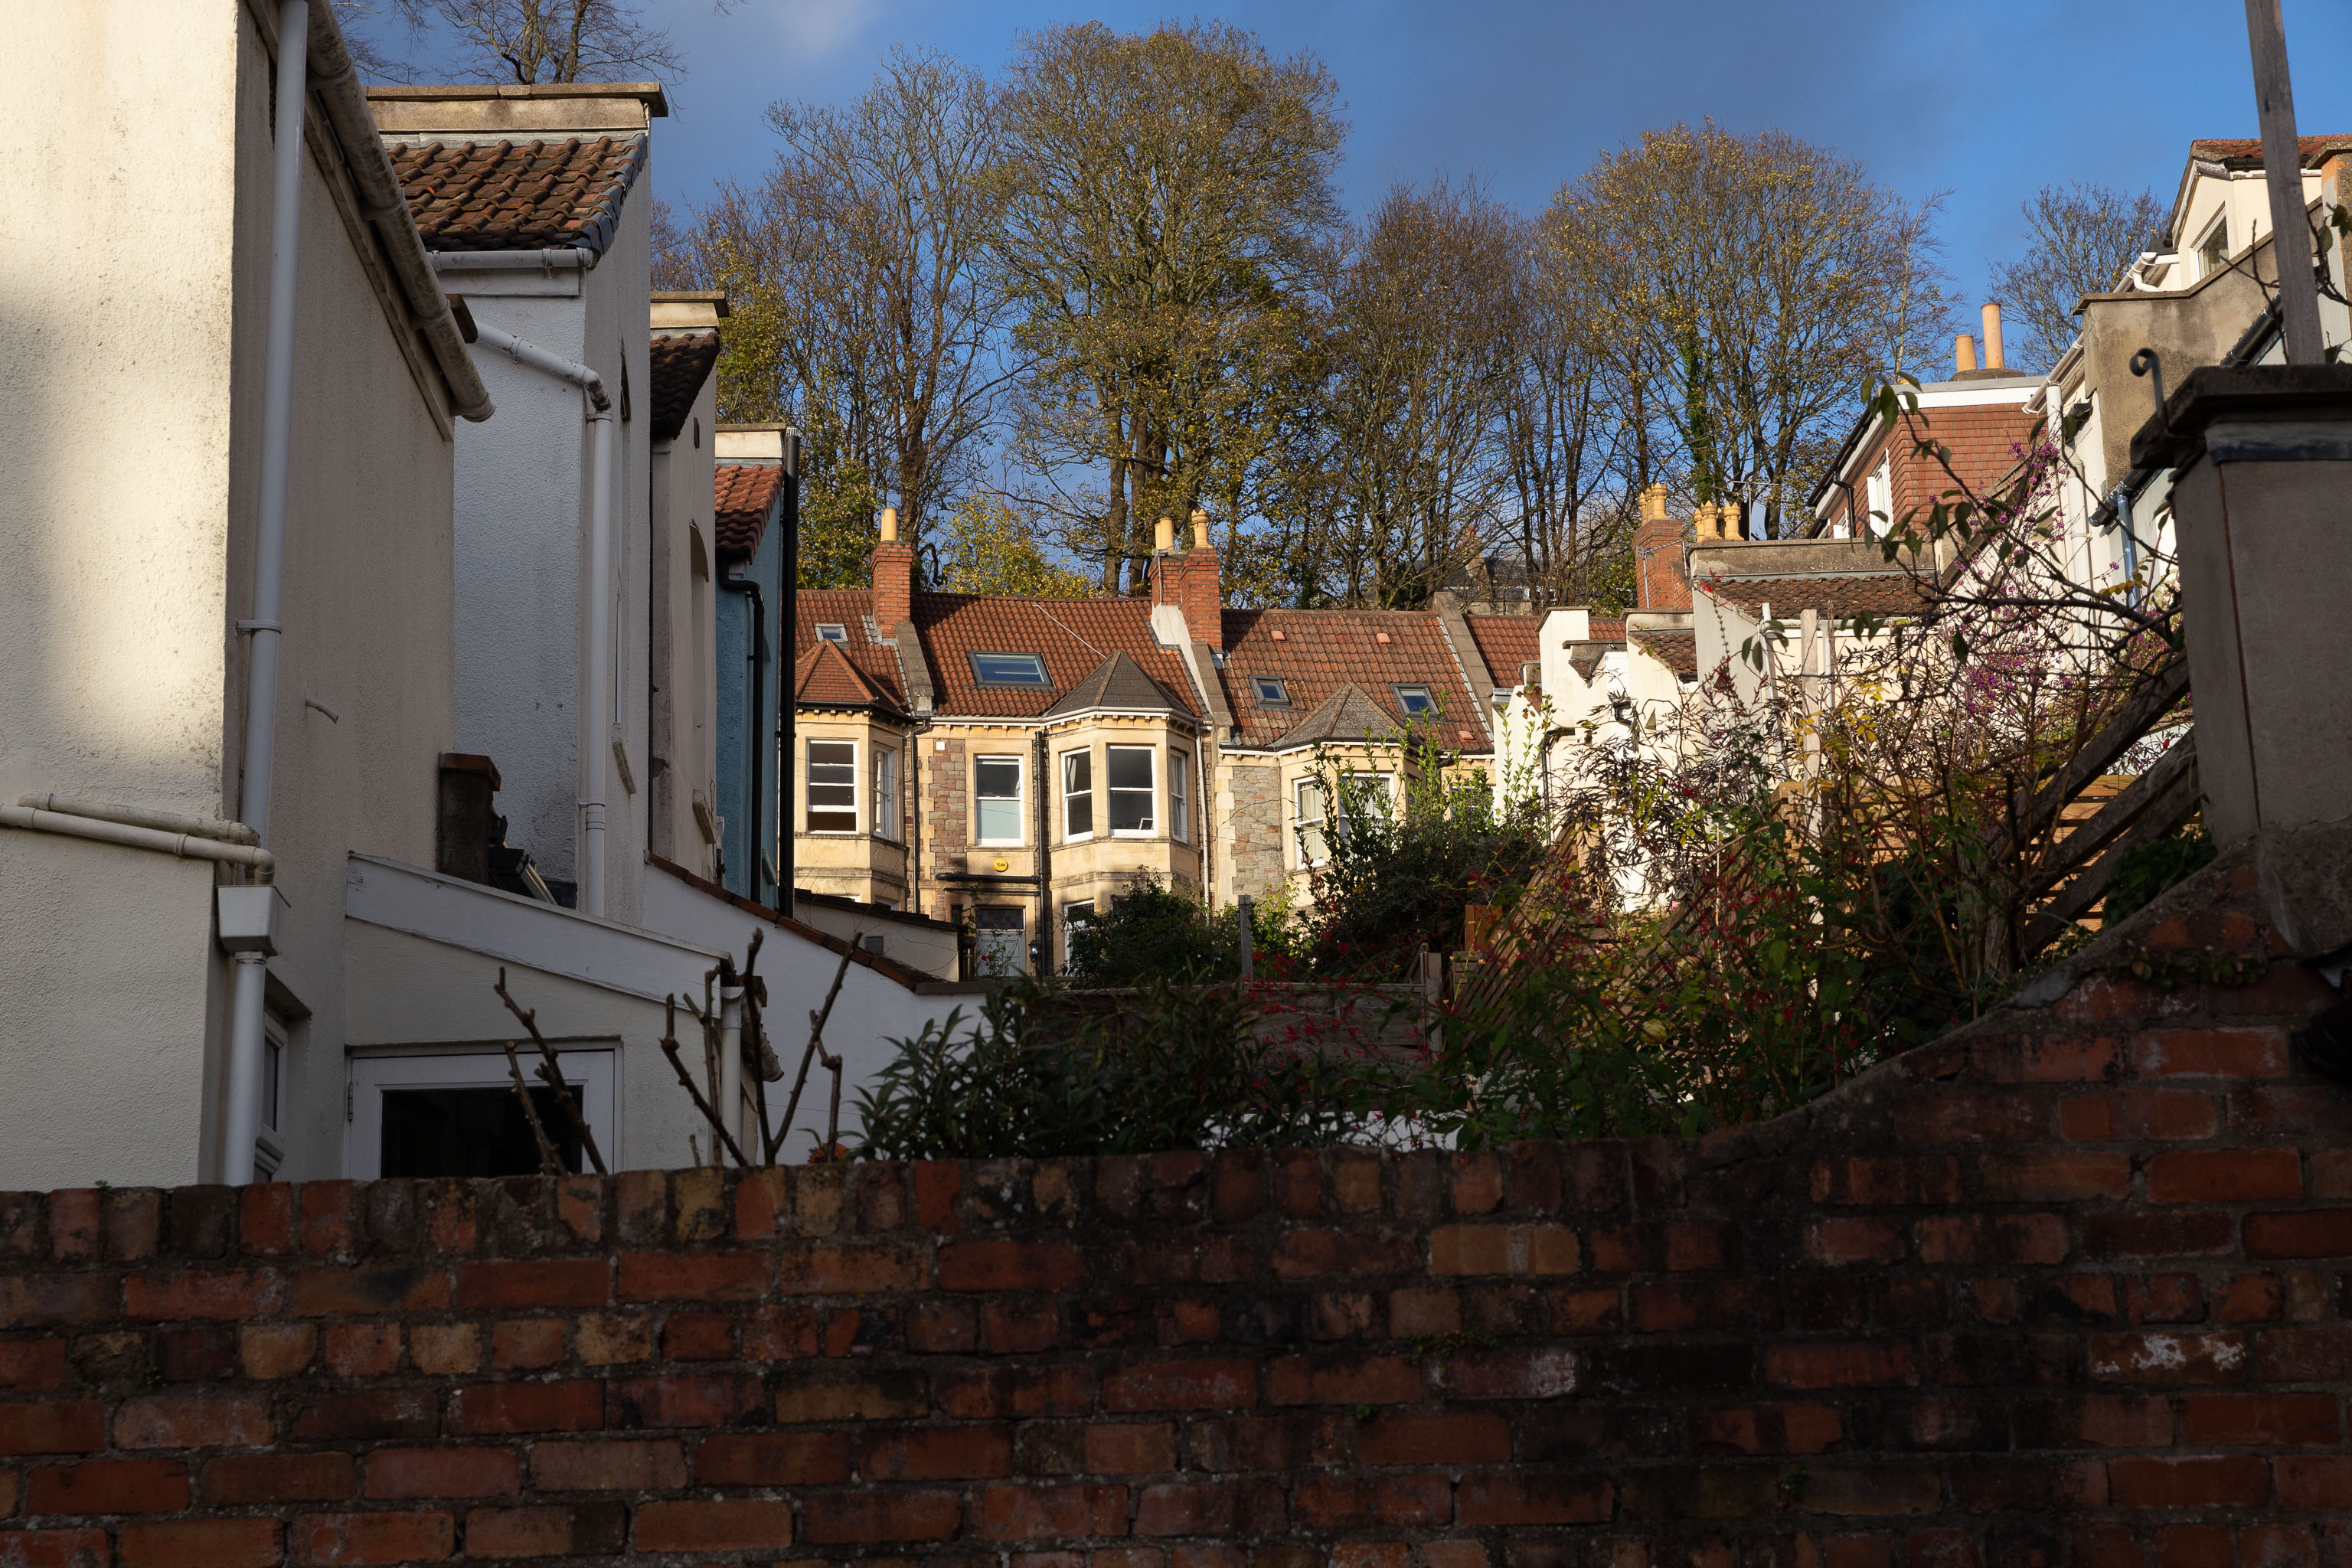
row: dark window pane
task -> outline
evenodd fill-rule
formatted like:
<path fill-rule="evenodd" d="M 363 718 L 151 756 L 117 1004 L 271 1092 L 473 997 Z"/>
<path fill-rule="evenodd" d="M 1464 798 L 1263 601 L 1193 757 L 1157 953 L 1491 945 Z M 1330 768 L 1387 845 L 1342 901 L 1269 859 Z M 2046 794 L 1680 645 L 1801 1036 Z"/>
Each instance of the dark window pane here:
<path fill-rule="evenodd" d="M 383 1177 L 499 1176 L 538 1173 L 539 1152 L 528 1121 L 512 1088 L 486 1088 L 385 1090 L 383 1095 L 382 1171 Z M 534 1088 L 530 1092 L 541 1119 L 567 1171 L 582 1169 L 581 1151 L 549 1088 Z"/>

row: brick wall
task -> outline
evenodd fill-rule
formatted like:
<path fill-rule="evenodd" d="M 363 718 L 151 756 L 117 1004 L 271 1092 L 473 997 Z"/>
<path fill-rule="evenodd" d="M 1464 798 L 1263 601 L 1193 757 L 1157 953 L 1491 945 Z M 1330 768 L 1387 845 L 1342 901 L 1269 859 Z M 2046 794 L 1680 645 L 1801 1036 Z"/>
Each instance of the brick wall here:
<path fill-rule="evenodd" d="M 475 1562 L 740 1564 L 870 1560 L 947 1568 L 1885 1568 L 1890 1565 L 2352 1564 L 2352 1097 L 2290 1070 L 2285 1030 L 2331 997 L 2306 971 L 2271 963 L 2243 873 L 2221 868 L 2095 947 L 2046 999 L 1920 1050 L 1790 1118 L 1703 1141 L 1525 1144 L 1497 1156 L 1337 1152 L 621 1175 L 617 1178 L 64 1192 L 0 1197 L 0 1564 L 167 1565 Z"/>

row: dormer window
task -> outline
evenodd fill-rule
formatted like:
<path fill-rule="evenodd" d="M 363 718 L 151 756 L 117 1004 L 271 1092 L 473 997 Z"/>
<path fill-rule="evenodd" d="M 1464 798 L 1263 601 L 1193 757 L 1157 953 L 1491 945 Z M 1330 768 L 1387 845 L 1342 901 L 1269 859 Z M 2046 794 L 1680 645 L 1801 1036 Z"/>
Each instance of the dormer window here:
<path fill-rule="evenodd" d="M 1050 689 L 1051 683 L 1040 657 L 1033 653 L 975 653 L 967 656 L 977 681 L 982 687 Z"/>
<path fill-rule="evenodd" d="M 845 624 L 819 623 L 815 628 L 815 634 L 819 640 L 845 646 L 849 642 Z"/>
<path fill-rule="evenodd" d="M 1402 710 L 1408 718 L 1433 717 L 1438 712 L 1437 704 L 1430 689 L 1423 685 L 1394 685 L 1391 689 Z"/>
<path fill-rule="evenodd" d="M 1279 678 L 1265 676 L 1252 677 L 1252 683 L 1257 706 L 1267 708 L 1287 708 L 1293 705 L 1285 680 Z"/>

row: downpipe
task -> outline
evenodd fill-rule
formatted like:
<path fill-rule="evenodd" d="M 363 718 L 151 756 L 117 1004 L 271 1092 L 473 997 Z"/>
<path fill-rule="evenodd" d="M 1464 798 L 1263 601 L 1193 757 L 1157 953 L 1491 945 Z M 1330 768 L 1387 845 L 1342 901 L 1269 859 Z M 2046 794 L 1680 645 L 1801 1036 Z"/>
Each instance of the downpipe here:
<path fill-rule="evenodd" d="M 270 287 L 267 331 L 259 507 L 251 618 L 239 627 L 250 633 L 240 816 L 260 847 L 268 845 L 274 740 L 274 706 L 278 656 L 290 438 L 292 364 L 308 82 L 309 0 L 281 0 L 278 12 Z M 254 1180 L 265 1028 L 267 955 L 252 949 L 236 953 L 228 1054 L 228 1097 L 224 1124 L 223 1179 L 230 1185 L 247 1185 Z"/>

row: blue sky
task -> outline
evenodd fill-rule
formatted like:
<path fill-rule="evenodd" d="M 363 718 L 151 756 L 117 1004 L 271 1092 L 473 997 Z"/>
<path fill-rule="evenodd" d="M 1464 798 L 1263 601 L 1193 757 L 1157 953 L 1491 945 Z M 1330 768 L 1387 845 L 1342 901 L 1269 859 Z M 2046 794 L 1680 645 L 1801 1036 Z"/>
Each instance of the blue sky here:
<path fill-rule="evenodd" d="M 1240 0 L 1201 11 L 1253 29 L 1277 53 L 1311 48 L 1334 70 L 1352 128 L 1342 178 L 1349 206 L 1362 211 L 1395 181 L 1475 174 L 1506 202 L 1532 212 L 1597 154 L 1652 127 L 1706 116 L 1742 132 L 1774 125 L 1862 158 L 1875 177 L 1909 197 L 1950 189 L 1942 231 L 1963 297 L 1981 299 L 1988 263 L 2021 251 L 2020 202 L 2044 182 L 2090 179 L 2170 196 L 2191 137 L 2256 133 L 2242 7 L 2233 0 L 1558 0 L 1552 4 L 1487 0 Z M 1091 17 L 1127 30 L 1195 11 L 1146 4 L 975 3 L 953 0 L 740 0 L 721 15 L 706 0 L 656 0 L 651 7 L 688 55 L 678 114 L 657 128 L 654 174 L 667 200 L 698 202 L 719 176 L 755 177 L 772 154 L 761 111 L 779 97 L 833 102 L 856 94 L 893 44 L 935 47 L 993 73 L 1023 31 Z M 2352 6 L 2340 0 L 2284 0 L 2303 132 L 2352 132 Z"/>

